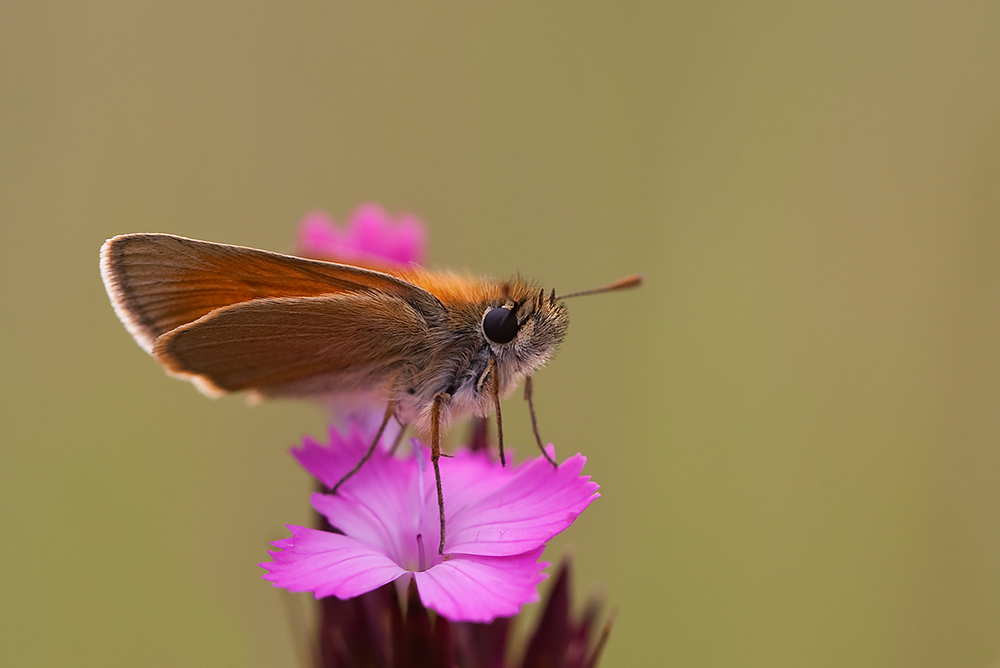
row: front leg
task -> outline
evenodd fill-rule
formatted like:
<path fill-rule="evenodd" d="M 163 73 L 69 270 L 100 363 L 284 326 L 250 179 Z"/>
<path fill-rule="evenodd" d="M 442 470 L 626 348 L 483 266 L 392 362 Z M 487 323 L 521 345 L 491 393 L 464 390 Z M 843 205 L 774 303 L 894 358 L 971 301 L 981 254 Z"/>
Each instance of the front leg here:
<path fill-rule="evenodd" d="M 557 463 L 546 451 L 538 430 L 536 415 L 533 404 L 533 391 L 532 376 L 528 375 L 525 380 L 524 393 L 524 399 L 528 404 L 532 427 L 537 444 L 543 455 L 554 467 L 558 467 Z"/>
<path fill-rule="evenodd" d="M 490 393 L 493 398 L 497 425 L 499 457 L 502 466 L 505 466 L 505 459 L 500 398 L 500 392 L 499 371 L 497 363 L 495 359 L 490 360 L 483 374 L 477 379 L 476 390 L 481 393 L 487 382 L 490 384 Z"/>
<path fill-rule="evenodd" d="M 439 465 L 439 459 L 441 455 L 440 442 L 441 437 L 440 430 L 440 420 L 441 406 L 449 403 L 451 399 L 451 394 L 441 392 L 434 397 L 431 416 L 431 460 L 435 475 L 439 512 L 440 531 L 439 554 L 444 556 L 445 532 L 445 514 L 442 482 Z"/>

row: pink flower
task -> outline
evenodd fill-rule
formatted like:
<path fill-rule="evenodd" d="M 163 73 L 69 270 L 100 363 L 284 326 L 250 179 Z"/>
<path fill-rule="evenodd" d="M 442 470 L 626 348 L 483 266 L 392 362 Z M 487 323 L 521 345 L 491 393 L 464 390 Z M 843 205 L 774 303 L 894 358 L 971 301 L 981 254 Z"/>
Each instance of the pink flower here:
<path fill-rule="evenodd" d="M 301 223 L 298 238 L 298 253 L 307 257 L 351 263 L 393 265 L 423 264 L 425 260 L 426 236 L 423 224 L 418 218 L 410 214 L 401 214 L 396 222 L 381 206 L 366 203 L 355 210 L 343 230 L 339 230 L 329 216 L 320 210 L 308 214 Z"/>
<path fill-rule="evenodd" d="M 439 529 L 437 496 L 427 448 L 414 439 L 415 457 L 399 460 L 381 449 L 334 495 L 316 493 L 311 504 L 342 534 L 290 525 L 291 537 L 272 543 L 281 550 L 270 552 L 273 561 L 260 564 L 269 571 L 263 578 L 291 591 L 312 591 L 317 598 L 333 596 L 343 599 L 354 597 L 393 581 L 414 581 L 422 603 L 452 621 L 487 621 L 516 614 L 523 604 L 538 600 L 537 589 L 548 563 L 538 561 L 547 540 L 568 527 L 597 496 L 597 485 L 581 474 L 586 459 L 578 453 L 555 468 L 541 457 L 516 466 L 502 467 L 485 453 L 463 450 L 441 460 L 446 516 L 445 557 L 438 554 Z M 332 486 L 359 461 L 368 444 L 361 430 L 354 427 L 346 437 L 331 428 L 329 447 L 306 438 L 301 448 L 292 451 L 301 464 L 327 487 Z"/>

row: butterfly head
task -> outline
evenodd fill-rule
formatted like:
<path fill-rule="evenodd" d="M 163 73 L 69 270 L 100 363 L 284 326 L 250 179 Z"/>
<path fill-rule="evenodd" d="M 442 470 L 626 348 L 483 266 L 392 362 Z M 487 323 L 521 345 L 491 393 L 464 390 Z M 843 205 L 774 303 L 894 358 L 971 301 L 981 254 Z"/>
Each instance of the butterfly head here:
<path fill-rule="evenodd" d="M 509 378 L 514 382 L 524 375 L 528 375 L 549 360 L 565 337 L 568 324 L 568 318 L 564 304 L 555 297 L 554 291 L 546 295 L 543 289 L 517 281 L 504 283 L 501 295 L 487 302 L 483 309 L 480 324 L 480 333 L 491 355 L 501 369 L 500 378 Z"/>

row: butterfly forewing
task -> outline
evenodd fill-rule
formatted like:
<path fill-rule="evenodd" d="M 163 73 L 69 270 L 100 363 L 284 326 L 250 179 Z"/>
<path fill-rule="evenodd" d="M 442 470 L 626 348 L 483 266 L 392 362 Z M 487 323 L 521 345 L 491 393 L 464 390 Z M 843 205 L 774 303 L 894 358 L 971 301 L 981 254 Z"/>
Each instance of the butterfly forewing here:
<path fill-rule="evenodd" d="M 389 275 L 357 267 L 306 259 L 242 247 L 199 241 L 167 234 L 132 234 L 112 238 L 102 247 L 101 263 L 102 275 L 117 314 L 129 331 L 147 352 L 151 352 L 157 337 L 196 320 L 215 310 L 252 300 L 282 297 L 302 297 L 363 292 L 386 294 L 403 299 L 424 316 L 436 317 L 442 307 L 436 298 L 421 288 Z"/>
<path fill-rule="evenodd" d="M 428 344 L 428 324 L 422 315 L 405 300 L 386 294 L 347 293 L 312 297 L 257 299 L 217 310 L 158 338 L 152 353 L 172 374 L 200 379 L 199 387 L 210 393 L 251 389 L 263 394 L 313 394 L 361 389 L 377 391 L 390 385 L 403 362 L 427 354 L 421 349 Z"/>

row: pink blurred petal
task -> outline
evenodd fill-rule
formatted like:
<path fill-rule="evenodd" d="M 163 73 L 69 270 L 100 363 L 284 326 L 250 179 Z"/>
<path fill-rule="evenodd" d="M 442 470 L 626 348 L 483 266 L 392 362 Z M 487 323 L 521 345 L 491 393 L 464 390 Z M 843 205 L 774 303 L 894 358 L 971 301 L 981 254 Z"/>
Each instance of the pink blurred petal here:
<path fill-rule="evenodd" d="M 288 525 L 293 537 L 273 542 L 280 551 L 268 551 L 274 561 L 259 564 L 269 573 L 263 577 L 274 585 L 293 591 L 313 591 L 316 598 L 333 595 L 343 599 L 360 595 L 399 578 L 406 572 L 382 553 L 352 537 L 298 526 Z"/>
<path fill-rule="evenodd" d="M 424 263 L 426 250 L 426 234 L 422 221 L 410 214 L 402 214 L 395 220 L 381 207 L 375 204 L 363 204 L 356 209 L 342 230 L 338 229 L 330 217 L 324 212 L 318 211 L 309 213 L 301 223 L 298 238 L 298 252 L 305 256 L 334 261 L 405 266 Z"/>
<path fill-rule="evenodd" d="M 298 244 L 299 248 L 306 251 L 310 254 L 321 253 L 326 249 L 338 247 L 341 242 L 341 235 L 328 215 L 320 210 L 308 213 L 300 224 Z"/>
<path fill-rule="evenodd" d="M 453 621 L 490 622 L 496 618 L 516 615 L 523 604 L 538 601 L 537 586 L 547 576 L 541 571 L 550 564 L 538 561 L 544 548 L 540 547 L 529 552 L 511 557 L 456 556 L 426 571 L 413 573 L 421 600 L 425 606 Z"/>

